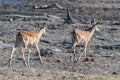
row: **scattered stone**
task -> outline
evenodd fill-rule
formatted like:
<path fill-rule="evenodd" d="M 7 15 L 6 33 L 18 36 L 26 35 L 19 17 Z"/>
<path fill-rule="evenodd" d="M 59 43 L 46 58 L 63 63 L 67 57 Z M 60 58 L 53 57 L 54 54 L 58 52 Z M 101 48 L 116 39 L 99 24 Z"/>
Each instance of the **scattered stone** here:
<path fill-rule="evenodd" d="M 43 48 L 40 52 L 42 57 L 43 55 L 45 57 L 47 54 L 47 50 L 43 50 Z"/>
<path fill-rule="evenodd" d="M 59 59 L 57 59 L 56 62 L 59 63 L 62 61 Z"/>

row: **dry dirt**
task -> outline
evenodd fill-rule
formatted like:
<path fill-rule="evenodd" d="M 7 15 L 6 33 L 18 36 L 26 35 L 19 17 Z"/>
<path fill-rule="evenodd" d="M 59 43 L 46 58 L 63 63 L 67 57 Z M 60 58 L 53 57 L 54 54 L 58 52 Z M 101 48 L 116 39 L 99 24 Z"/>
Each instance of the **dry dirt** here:
<path fill-rule="evenodd" d="M 38 0 L 23 0 L 25 1 L 15 2 L 0 4 L 0 80 L 120 80 L 120 26 L 120 22 L 119 20 L 120 16 L 119 11 L 120 13 L 120 1 L 118 0 L 63 0 Z M 12 48 L 13 45 L 14 47 L 16 33 L 23 29 L 28 29 L 34 31 L 38 31 L 39 27 L 39 26 L 36 25 L 39 23 L 46 23 L 47 36 L 42 36 L 42 37 L 39 44 L 40 49 L 46 51 L 44 57 L 44 64 L 40 63 L 38 55 L 36 55 L 37 51 L 34 46 L 31 47 L 32 51 L 31 57 L 30 60 L 30 66 L 24 66 L 22 59 L 22 57 L 19 50 L 14 53 L 12 65 L 10 68 L 9 63 L 9 59 Z M 99 23 L 100 32 L 95 32 L 95 33 L 89 43 L 87 49 L 87 55 L 89 60 L 87 61 L 86 62 L 84 58 L 82 58 L 76 62 L 72 61 L 70 61 L 70 57 L 72 54 L 71 46 L 72 44 L 71 37 L 71 33 L 74 29 L 78 28 L 87 30 L 91 27 L 90 22 L 93 18 L 97 20 Z M 75 20 L 76 22 L 72 24 L 63 24 L 63 21 L 66 17 L 66 11 L 64 10 L 58 10 L 57 8 L 43 9 L 33 9 L 33 6 L 36 5 L 38 6 L 42 4 L 47 4 L 47 5 L 51 4 L 55 2 L 66 8 L 69 8 L 72 16 Z M 77 46 L 77 57 L 80 57 L 79 56 L 83 50 L 84 46 L 83 42 Z M 26 50 L 26 59 L 27 61 L 27 56 L 28 50 Z M 9 19 L 13 18 L 13 20 Z"/>

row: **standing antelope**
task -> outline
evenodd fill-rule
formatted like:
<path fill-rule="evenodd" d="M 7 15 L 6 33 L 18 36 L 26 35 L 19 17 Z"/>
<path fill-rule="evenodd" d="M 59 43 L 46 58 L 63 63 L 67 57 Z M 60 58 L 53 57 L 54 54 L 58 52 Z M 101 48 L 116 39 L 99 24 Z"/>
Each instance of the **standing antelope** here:
<path fill-rule="evenodd" d="M 36 32 L 38 33 L 28 30 L 22 30 L 19 32 L 18 33 L 16 36 L 16 40 L 15 45 L 13 48 L 10 59 L 10 65 L 11 67 L 11 63 L 14 51 L 15 51 L 19 44 L 22 44 L 21 54 L 22 54 L 24 64 L 27 66 L 27 65 L 24 54 L 25 54 L 25 50 L 27 49 L 28 44 L 34 44 L 35 45 L 37 49 L 39 54 L 40 62 L 43 63 L 42 58 L 40 52 L 40 50 L 38 46 L 39 41 L 42 35 L 45 34 L 46 36 L 46 31 L 45 27 L 42 28 L 38 31 L 40 32 Z M 30 56 L 29 58 L 30 54 L 30 50 L 29 48 L 28 60 L 28 64 L 29 64 L 29 60 Z"/>
<path fill-rule="evenodd" d="M 87 45 L 89 41 L 93 35 L 95 31 L 99 31 L 99 29 L 97 23 L 93 25 L 92 30 L 91 32 L 85 31 L 80 29 L 76 29 L 72 34 L 73 35 L 72 38 L 73 41 L 72 48 L 74 51 L 74 60 L 76 60 L 76 53 L 75 49 L 76 45 L 78 45 L 81 41 L 82 39 L 85 43 L 84 49 L 81 55 L 80 54 L 80 58 L 84 55 L 86 59 L 86 51 Z"/>

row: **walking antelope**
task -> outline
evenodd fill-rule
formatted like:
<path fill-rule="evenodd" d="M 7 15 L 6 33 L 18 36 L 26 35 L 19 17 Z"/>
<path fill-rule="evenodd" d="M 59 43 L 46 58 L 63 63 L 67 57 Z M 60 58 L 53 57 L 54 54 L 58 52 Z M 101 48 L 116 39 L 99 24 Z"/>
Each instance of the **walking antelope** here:
<path fill-rule="evenodd" d="M 86 50 L 88 43 L 93 35 L 95 31 L 99 31 L 99 29 L 97 23 L 93 25 L 92 30 L 91 32 L 79 29 L 77 29 L 71 34 L 73 35 L 72 38 L 73 41 L 72 48 L 74 51 L 74 60 L 78 59 L 76 57 L 76 53 L 75 49 L 76 45 L 77 45 L 83 40 L 85 42 L 84 49 L 81 55 L 80 54 L 80 59 L 84 54 L 85 59 L 86 57 Z"/>
<path fill-rule="evenodd" d="M 12 58 L 15 51 L 19 44 L 23 45 L 22 46 L 21 52 L 23 59 L 24 64 L 27 66 L 27 65 L 24 54 L 25 54 L 25 50 L 27 49 L 29 43 L 30 44 L 34 44 L 35 45 L 37 49 L 39 54 L 40 62 L 43 63 L 42 58 L 40 52 L 40 50 L 38 46 L 39 41 L 42 35 L 45 34 L 46 36 L 46 28 L 44 27 L 40 29 L 39 32 L 35 32 L 28 30 L 22 30 L 19 32 L 18 33 L 16 36 L 16 40 L 15 45 L 13 48 L 10 59 L 10 65 L 11 67 Z M 29 48 L 28 60 L 28 64 L 29 64 L 30 52 L 31 51 Z"/>

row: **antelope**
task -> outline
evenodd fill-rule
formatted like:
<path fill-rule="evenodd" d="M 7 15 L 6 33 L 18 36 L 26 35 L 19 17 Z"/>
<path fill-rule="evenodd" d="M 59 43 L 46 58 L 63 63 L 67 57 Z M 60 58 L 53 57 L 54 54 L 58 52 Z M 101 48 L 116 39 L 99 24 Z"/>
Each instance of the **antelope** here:
<path fill-rule="evenodd" d="M 95 31 L 100 31 L 98 27 L 97 23 L 93 25 L 92 30 L 91 32 L 79 29 L 75 29 L 72 34 L 73 35 L 72 38 L 73 41 L 71 49 L 72 48 L 74 52 L 74 60 L 78 59 L 76 57 L 76 50 L 75 49 L 76 45 L 77 45 L 83 40 L 85 42 L 84 49 L 82 53 L 79 58 L 81 58 L 84 54 L 85 59 L 86 57 L 86 51 L 88 43 L 93 35 Z"/>
<path fill-rule="evenodd" d="M 36 32 L 28 30 L 21 30 L 21 31 L 17 33 L 16 37 L 16 41 L 14 47 L 13 47 L 11 55 L 9 65 L 10 63 L 10 67 L 11 65 L 12 59 L 14 52 L 20 43 L 22 46 L 21 52 L 23 59 L 23 63 L 27 66 L 26 60 L 25 59 L 25 55 L 24 57 L 25 53 L 26 48 L 27 50 L 28 44 L 32 44 L 33 46 L 33 43 L 36 47 L 39 54 L 40 62 L 43 63 L 41 53 L 40 55 L 40 50 L 38 46 L 39 41 L 41 37 L 43 34 L 46 35 L 46 28 L 44 27 L 40 29 L 39 32 Z M 29 65 L 30 51 L 31 51 L 29 48 L 28 61 L 28 65 Z"/>

